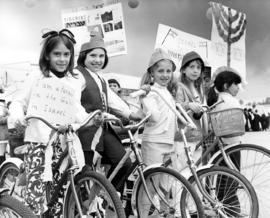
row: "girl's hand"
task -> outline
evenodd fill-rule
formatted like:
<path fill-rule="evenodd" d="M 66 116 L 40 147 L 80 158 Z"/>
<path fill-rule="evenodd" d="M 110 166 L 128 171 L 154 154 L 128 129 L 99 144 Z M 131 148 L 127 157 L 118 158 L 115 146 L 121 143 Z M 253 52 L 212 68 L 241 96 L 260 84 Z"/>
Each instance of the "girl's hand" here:
<path fill-rule="evenodd" d="M 151 90 L 151 85 L 147 84 L 145 84 L 141 86 L 140 89 L 144 90 L 146 92 L 146 96 Z"/>
<path fill-rule="evenodd" d="M 144 114 L 140 111 L 139 111 L 135 113 L 133 112 L 131 113 L 129 117 L 130 120 L 139 121 L 144 118 Z"/>
<path fill-rule="evenodd" d="M 101 113 L 96 115 L 95 115 L 93 119 L 94 125 L 97 127 L 101 126 L 103 122 L 103 117 Z"/>
<path fill-rule="evenodd" d="M 203 112 L 203 108 L 200 104 L 195 102 L 192 102 L 188 104 L 189 108 L 195 113 L 198 113 Z"/>

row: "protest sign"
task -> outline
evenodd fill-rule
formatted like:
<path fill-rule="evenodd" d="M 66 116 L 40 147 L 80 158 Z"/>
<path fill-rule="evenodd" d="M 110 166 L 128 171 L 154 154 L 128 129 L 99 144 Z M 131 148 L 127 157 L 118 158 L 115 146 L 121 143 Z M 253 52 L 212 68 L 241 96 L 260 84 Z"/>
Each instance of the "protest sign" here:
<path fill-rule="evenodd" d="M 168 52 L 170 56 L 177 66 L 177 69 L 179 69 L 182 61 L 183 56 L 188 52 L 193 51 L 195 51 L 200 54 L 201 57 L 206 61 L 208 60 L 209 56 L 208 49 L 210 41 L 201 37 L 187 33 L 169 26 L 161 24 L 159 24 L 157 34 L 155 46 L 155 48 L 162 48 Z"/>
<path fill-rule="evenodd" d="M 109 56 L 113 56 L 118 55 L 127 54 L 127 47 L 125 31 L 123 15 L 122 7 L 122 3 L 117 3 L 94 9 L 87 9 L 79 8 L 77 9 L 63 10 L 61 14 L 63 27 L 69 29 L 75 36 L 77 42 L 75 46 L 75 51 L 77 55 L 81 45 L 86 42 L 90 41 L 90 33 L 93 31 L 99 32 L 104 39 L 106 48 Z"/>
<path fill-rule="evenodd" d="M 54 81 L 50 79 L 43 79 L 38 81 L 33 87 L 31 96 L 27 111 L 27 115 L 31 115 L 40 116 L 49 122 L 55 124 L 59 124 L 61 125 L 74 123 L 75 118 L 74 116 L 75 112 L 74 101 L 74 90 L 67 85 L 58 81 Z"/>

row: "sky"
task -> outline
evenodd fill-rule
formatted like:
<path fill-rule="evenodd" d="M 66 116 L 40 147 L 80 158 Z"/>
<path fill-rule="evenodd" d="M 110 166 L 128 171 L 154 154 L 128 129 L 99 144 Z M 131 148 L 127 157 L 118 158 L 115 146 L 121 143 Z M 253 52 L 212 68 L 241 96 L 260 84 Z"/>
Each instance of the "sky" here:
<path fill-rule="evenodd" d="M 128 54 L 110 58 L 106 71 L 111 72 L 129 75 L 140 76 L 144 73 L 154 47 L 158 24 L 161 23 L 175 28 L 185 32 L 209 39 L 211 34 L 211 20 L 207 19 L 206 12 L 209 7 L 208 0 L 139 0 L 139 6 L 133 9 L 128 6 L 128 0 L 120 0 L 123 6 L 123 10 L 127 43 Z M 61 17 L 61 10 L 86 6 L 90 6 L 91 4 L 101 2 L 101 0 L 0 0 L 0 67 L 12 63 L 18 63 L 26 61 L 37 63 L 40 51 L 41 35 L 41 31 L 46 28 L 58 30 L 62 28 Z M 246 74 L 248 84 L 244 90 L 238 96 L 245 101 L 260 101 L 270 96 L 270 67 L 269 63 L 270 57 L 270 0 L 212 0 L 247 14 L 246 50 L 246 60 L 247 70 Z M 32 6 L 26 4 L 30 2 Z"/>

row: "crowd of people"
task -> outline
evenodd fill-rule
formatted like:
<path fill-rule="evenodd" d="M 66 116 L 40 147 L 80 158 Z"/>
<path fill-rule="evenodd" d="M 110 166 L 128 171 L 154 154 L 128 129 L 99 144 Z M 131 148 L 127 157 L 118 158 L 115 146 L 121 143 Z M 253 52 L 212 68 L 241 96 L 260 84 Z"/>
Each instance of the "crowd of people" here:
<path fill-rule="evenodd" d="M 245 121 L 245 130 L 246 132 L 251 131 L 267 131 L 269 130 L 270 118 L 270 111 L 269 113 L 265 113 L 265 112 L 261 114 L 258 113 L 258 109 L 246 108 L 244 108 Z"/>
<path fill-rule="evenodd" d="M 140 97 L 141 111 L 133 112 L 127 103 L 119 96 L 121 89 L 119 82 L 113 78 L 107 82 L 103 77 L 103 70 L 107 66 L 109 59 L 103 39 L 96 33 L 91 35 L 91 40 L 81 45 L 76 67 L 74 67 L 74 48 L 75 40 L 73 34 L 65 29 L 58 32 L 54 31 L 48 32 L 42 36 L 44 40 L 39 58 L 40 73 L 34 78 L 26 82 L 24 91 L 9 104 L 9 112 L 3 120 L 5 126 L 9 118 L 15 125 L 15 129 L 19 129 L 26 125 L 25 131 L 23 135 L 24 141 L 27 145 L 27 151 L 24 157 L 27 175 L 25 201 L 37 216 L 42 216 L 45 211 L 45 187 L 42 176 L 44 170 L 46 146 L 50 136 L 50 129 L 37 120 L 31 120 L 26 124 L 24 119 L 31 95 L 32 88 L 36 83 L 45 79 L 51 81 L 58 81 L 73 87 L 75 91 L 73 104 L 76 109 L 75 122 L 80 123 L 90 113 L 98 109 L 106 112 L 113 113 L 128 121 L 138 121 L 143 118 L 144 114 L 151 112 L 151 118 L 144 128 L 142 135 L 142 155 L 144 163 L 148 165 L 162 162 L 173 155 L 181 159 L 183 155 L 183 141 L 179 133 L 181 126 L 175 114 L 161 98 L 161 96 L 166 99 L 171 107 L 175 108 L 178 102 L 188 111 L 199 130 L 188 130 L 187 139 L 192 145 L 193 151 L 197 141 L 201 138 L 208 125 L 206 117 L 202 115 L 203 109 L 203 104 L 211 105 L 220 100 L 225 101 L 218 106 L 217 110 L 233 107 L 241 107 L 235 97 L 239 90 L 238 86 L 241 82 L 241 77 L 237 71 L 228 67 L 221 67 L 213 74 L 212 87 L 207 97 L 203 89 L 202 73 L 205 67 L 203 59 L 194 50 L 185 54 L 182 61 L 180 71 L 181 75 L 179 79 L 174 78 L 173 73 L 176 69 L 176 65 L 165 51 L 157 48 L 152 54 L 148 65 L 141 81 L 141 88 L 149 94 Z M 94 118 L 94 125 L 90 125 L 78 131 L 78 136 L 80 140 L 85 162 L 84 170 L 91 170 L 94 150 L 109 161 L 112 166 L 109 173 L 114 169 L 125 154 L 125 150 L 112 125 L 103 123 L 103 116 L 99 115 Z M 261 125 L 257 124 L 257 113 L 245 109 L 245 114 L 248 121 L 246 127 L 248 131 L 266 130 L 269 126 L 269 115 L 267 124 L 259 118 Z M 131 161 L 129 158 L 113 180 L 112 183 L 121 194 L 123 191 L 125 178 L 125 174 L 131 166 Z M 90 143 L 98 133 L 99 137 L 97 144 Z M 60 143 L 55 152 L 62 152 Z M 142 196 L 142 202 L 147 200 L 147 196 Z M 185 167 L 182 160 L 181 167 Z M 148 90 L 155 90 L 159 95 L 154 92 Z M 237 137 L 232 140 L 241 140 Z M 14 147 L 19 146 L 17 141 Z M 180 164 L 172 162 L 175 166 Z M 18 138 L 22 139 L 22 134 Z"/>

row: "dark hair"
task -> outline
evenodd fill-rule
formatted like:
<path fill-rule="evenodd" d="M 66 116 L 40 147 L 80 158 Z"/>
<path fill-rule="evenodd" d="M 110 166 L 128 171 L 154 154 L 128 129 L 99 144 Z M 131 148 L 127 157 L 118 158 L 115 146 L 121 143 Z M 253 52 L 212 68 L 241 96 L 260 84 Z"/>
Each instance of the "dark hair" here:
<path fill-rule="evenodd" d="M 210 106 L 217 102 L 218 98 L 218 94 L 216 91 L 216 90 L 219 92 L 224 92 L 225 90 L 225 89 L 224 85 L 227 84 L 229 88 L 232 84 L 240 84 L 241 82 L 241 77 L 237 74 L 235 72 L 229 71 L 221 71 L 216 77 L 213 85 L 209 90 L 207 101 L 208 106 Z"/>
<path fill-rule="evenodd" d="M 109 79 L 108 81 L 109 85 L 110 83 L 114 83 L 118 85 L 119 88 L 121 88 L 120 84 L 119 83 L 116 79 Z"/>
<path fill-rule="evenodd" d="M 80 52 L 77 60 L 77 65 L 84 67 L 86 67 L 84 61 L 85 63 L 85 61 L 87 54 L 95 49 L 96 49 L 99 47 L 88 50 Z M 105 54 L 105 58 L 104 65 L 102 66 L 102 70 L 103 69 L 107 66 L 109 58 L 108 60 L 108 58 L 107 51 L 105 50 L 106 49 L 100 48 L 104 50 Z"/>
<path fill-rule="evenodd" d="M 67 68 L 67 72 L 70 72 L 72 76 L 73 76 L 77 75 L 73 73 L 74 63 L 74 45 L 75 41 L 71 32 L 65 29 L 62 30 L 58 32 L 54 31 L 52 31 L 43 35 L 42 37 L 46 39 L 43 43 L 43 46 L 41 50 L 39 61 L 39 65 L 40 69 L 45 77 L 49 77 L 50 67 L 50 62 L 49 58 L 48 58 L 51 51 L 61 42 L 70 50 L 71 55 L 68 67 Z"/>

